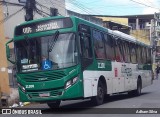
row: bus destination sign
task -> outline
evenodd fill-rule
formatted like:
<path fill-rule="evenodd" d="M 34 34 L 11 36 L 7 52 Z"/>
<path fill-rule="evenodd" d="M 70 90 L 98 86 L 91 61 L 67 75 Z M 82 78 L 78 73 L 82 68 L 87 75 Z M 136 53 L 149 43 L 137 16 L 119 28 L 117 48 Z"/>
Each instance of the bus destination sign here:
<path fill-rule="evenodd" d="M 33 31 L 35 32 L 39 32 L 48 30 L 57 29 L 61 27 L 60 25 L 62 24 L 59 23 L 60 21 L 57 22 L 53 22 L 44 24 L 41 24 L 37 25 L 35 29 L 32 28 L 34 27 L 25 27 L 22 29 L 24 34 L 32 33 Z M 35 30 L 36 31 L 34 31 L 34 30 Z"/>
<path fill-rule="evenodd" d="M 73 23 L 72 25 L 72 22 L 70 18 L 64 18 L 62 19 L 55 19 L 43 21 L 37 22 L 32 23 L 16 27 L 15 34 L 17 36 L 25 34 L 27 34 L 46 31 L 57 29 L 64 28 L 68 28 L 72 27 Z"/>

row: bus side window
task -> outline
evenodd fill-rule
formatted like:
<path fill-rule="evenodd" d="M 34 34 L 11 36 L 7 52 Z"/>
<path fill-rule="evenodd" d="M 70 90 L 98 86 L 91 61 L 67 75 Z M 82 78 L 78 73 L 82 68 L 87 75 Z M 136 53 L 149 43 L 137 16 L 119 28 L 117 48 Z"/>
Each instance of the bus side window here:
<path fill-rule="evenodd" d="M 142 50 L 142 60 L 143 64 L 146 64 L 147 60 L 146 55 L 146 47 L 143 47 Z"/>
<path fill-rule="evenodd" d="M 91 37 L 87 35 L 83 33 L 83 34 L 80 35 L 81 42 L 81 46 L 83 55 L 83 58 L 92 58 L 91 45 L 90 38 Z"/>
<path fill-rule="evenodd" d="M 104 45 L 103 38 L 101 37 L 103 37 L 101 32 L 99 32 L 95 30 L 93 30 L 93 34 L 94 44 L 94 49 L 95 55 L 97 59 L 105 59 L 105 54 Z"/>
<path fill-rule="evenodd" d="M 146 54 L 147 58 L 147 63 L 150 64 L 151 64 L 151 49 L 150 48 L 146 48 L 147 50 L 146 49 L 147 56 Z"/>
<path fill-rule="evenodd" d="M 124 53 L 124 61 L 128 63 L 130 62 L 130 56 L 129 47 L 129 43 L 124 41 L 123 45 Z"/>
<path fill-rule="evenodd" d="M 119 48 L 121 55 L 121 61 L 124 62 L 125 62 L 125 58 L 123 45 L 124 42 L 122 41 L 121 40 L 119 44 Z"/>
<path fill-rule="evenodd" d="M 138 46 L 137 49 L 138 47 L 137 52 L 137 61 L 139 64 L 142 63 L 142 48 L 139 44 Z"/>
<path fill-rule="evenodd" d="M 122 43 L 122 42 L 118 40 L 116 41 L 115 50 L 115 57 L 116 61 L 121 62 L 123 61 L 123 50 L 121 45 Z"/>
<path fill-rule="evenodd" d="M 106 57 L 108 60 L 114 60 L 115 53 L 114 52 L 114 41 L 112 37 L 110 35 L 106 34 L 104 35 L 105 43 Z"/>
<path fill-rule="evenodd" d="M 136 51 L 136 47 L 135 44 L 131 43 L 130 49 L 131 57 L 131 61 L 132 63 L 136 63 L 137 61 Z"/>
<path fill-rule="evenodd" d="M 128 62 L 129 61 L 128 58 L 128 54 L 127 45 L 126 41 L 122 41 L 121 46 L 123 53 L 123 60 L 124 62 Z"/>

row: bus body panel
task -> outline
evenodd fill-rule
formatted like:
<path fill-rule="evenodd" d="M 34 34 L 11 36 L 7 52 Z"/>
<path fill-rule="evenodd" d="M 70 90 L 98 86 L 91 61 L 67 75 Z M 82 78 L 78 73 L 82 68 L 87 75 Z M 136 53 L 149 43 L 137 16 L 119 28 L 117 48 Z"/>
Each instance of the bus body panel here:
<path fill-rule="evenodd" d="M 89 97 L 98 95 L 97 94 L 97 87 L 99 79 L 103 75 L 106 81 L 107 87 L 107 92 L 105 93 L 110 94 L 122 92 L 127 92 L 132 90 L 136 90 L 137 88 L 137 81 L 139 76 L 141 77 L 142 83 L 142 88 L 143 88 L 151 84 L 151 71 L 149 70 L 138 70 L 137 68 L 138 64 L 124 63 L 116 62 L 112 62 L 112 71 L 99 71 L 98 69 L 93 71 L 89 70 L 85 70 L 83 73 L 84 87 L 84 97 Z"/>
<path fill-rule="evenodd" d="M 78 98 L 83 97 L 82 92 L 82 85 L 81 87 L 82 82 L 80 81 L 78 82 L 74 85 L 68 89 L 66 90 L 63 89 L 63 91 L 61 95 L 52 96 L 46 97 L 48 96 L 44 97 L 41 97 L 38 95 L 42 94 L 46 94 L 44 93 L 48 94 L 46 93 L 50 92 L 52 91 L 45 91 L 35 92 L 31 93 L 33 92 L 28 92 L 24 93 L 20 88 L 19 90 L 20 100 L 23 102 L 45 102 L 50 101 L 61 100 L 74 99 Z"/>
<path fill-rule="evenodd" d="M 19 89 L 20 99 L 23 101 L 40 101 L 58 100 L 56 99 L 61 100 L 76 98 L 83 97 L 83 86 L 82 77 L 79 72 L 80 68 L 79 64 L 78 66 L 72 67 L 64 70 L 52 71 L 46 71 L 51 75 L 52 72 L 52 76 L 49 77 L 46 73 L 46 72 L 32 73 L 26 74 L 17 74 L 17 80 L 19 85 L 20 85 Z M 66 89 L 65 90 L 65 85 L 67 81 L 78 76 L 78 81 L 70 87 Z M 59 79 L 55 80 L 49 80 L 56 77 L 54 75 L 58 76 L 59 73 Z M 42 78 L 48 78 L 49 81 L 44 81 L 42 80 L 46 80 L 48 79 L 42 79 Z M 22 89 L 22 87 L 24 87 L 26 91 L 24 92 Z M 49 96 L 40 96 L 43 95 L 47 95 L 45 94 L 49 94 Z M 41 81 L 36 79 L 41 79 L 42 81 Z M 44 73 L 46 74 L 46 77 L 45 77 Z M 61 74 L 64 73 L 64 75 Z M 42 77 L 43 75 L 44 77 Z"/>

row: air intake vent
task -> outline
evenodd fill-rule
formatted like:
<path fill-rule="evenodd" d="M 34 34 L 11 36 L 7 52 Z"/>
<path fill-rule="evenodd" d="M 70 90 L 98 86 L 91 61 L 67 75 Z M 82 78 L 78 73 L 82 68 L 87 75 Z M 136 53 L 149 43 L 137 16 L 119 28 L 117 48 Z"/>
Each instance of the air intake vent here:
<path fill-rule="evenodd" d="M 35 73 L 21 74 L 18 75 L 19 77 L 27 82 L 33 82 L 48 81 L 60 79 L 66 76 L 67 75 L 63 72 L 65 71 L 48 71 L 46 72 L 41 72 Z"/>

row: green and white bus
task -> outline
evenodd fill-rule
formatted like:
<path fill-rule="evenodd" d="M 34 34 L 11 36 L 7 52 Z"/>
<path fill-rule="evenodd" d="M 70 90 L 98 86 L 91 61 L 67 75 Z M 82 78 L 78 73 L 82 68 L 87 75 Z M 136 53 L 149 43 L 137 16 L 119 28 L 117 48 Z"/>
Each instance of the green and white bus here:
<path fill-rule="evenodd" d="M 59 17 L 52 17 L 29 21 L 17 26 L 14 33 L 14 38 L 6 44 L 7 58 L 12 63 L 16 64 L 17 72 L 16 76 L 18 85 L 20 100 L 26 102 L 46 102 L 50 108 L 59 107 L 61 101 L 67 100 L 91 98 L 94 104 L 99 105 L 103 103 L 105 95 L 110 95 L 124 92 L 128 92 L 130 94 L 141 95 L 141 89 L 151 84 L 152 84 L 151 54 L 151 49 L 149 45 L 139 42 L 133 37 L 117 31 L 112 31 L 106 28 L 97 25 L 90 22 L 73 16 L 67 17 L 57 16 Z M 9 43 L 14 42 L 15 61 L 10 60 Z"/>

